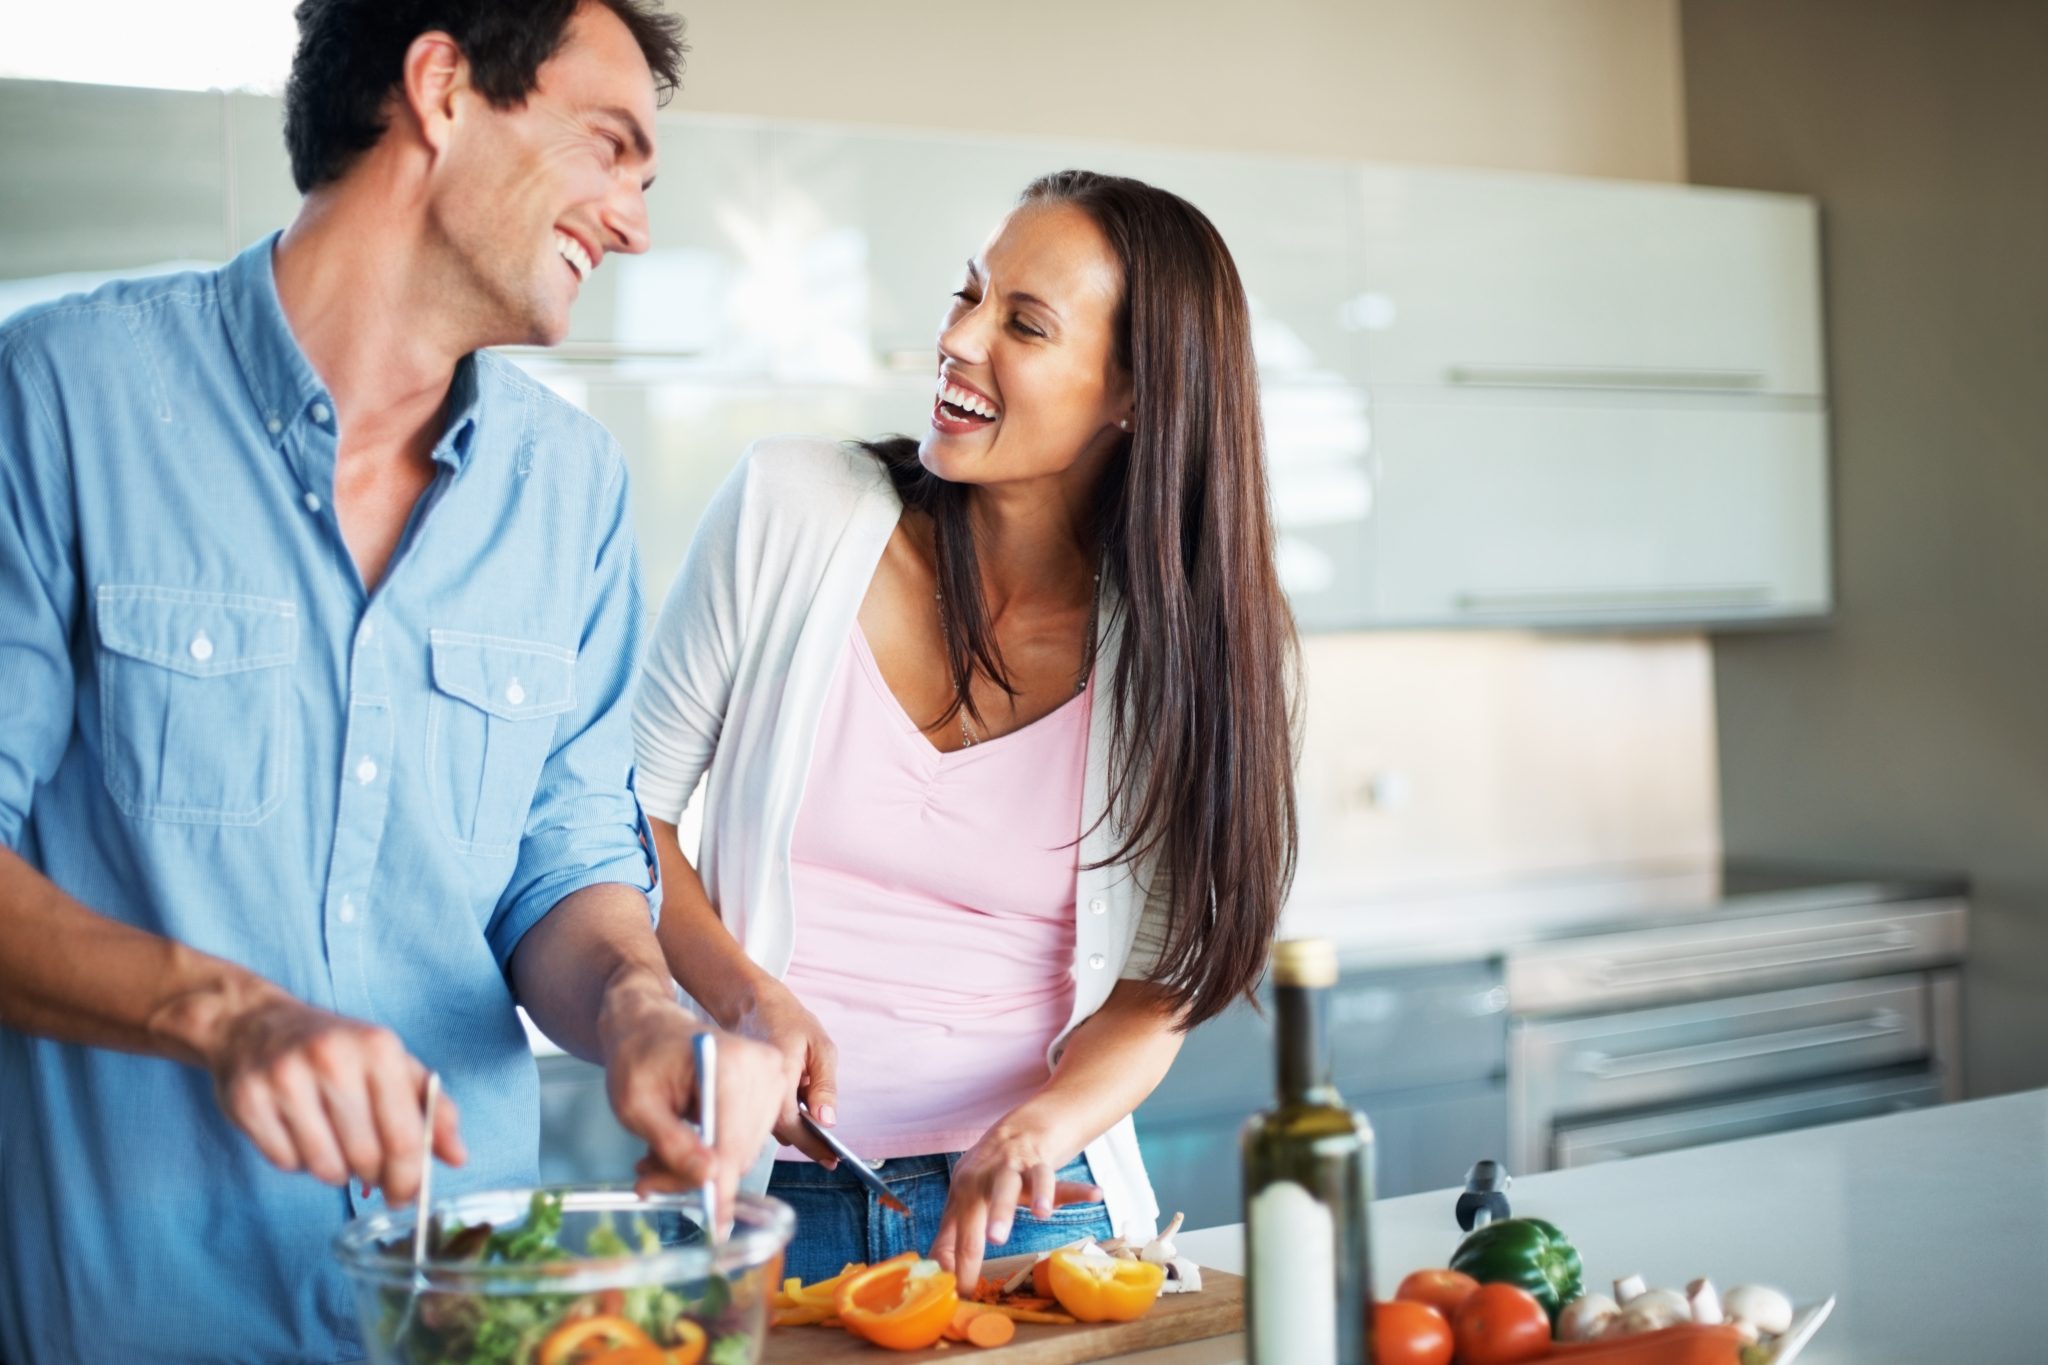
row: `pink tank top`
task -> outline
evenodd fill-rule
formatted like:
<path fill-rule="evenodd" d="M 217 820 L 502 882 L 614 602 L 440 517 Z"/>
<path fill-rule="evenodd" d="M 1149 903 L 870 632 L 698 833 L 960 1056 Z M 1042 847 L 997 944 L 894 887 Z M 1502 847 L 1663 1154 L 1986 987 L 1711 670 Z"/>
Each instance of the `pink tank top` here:
<path fill-rule="evenodd" d="M 1049 1079 L 1045 1051 L 1069 1016 L 1074 998 L 1075 891 L 1092 688 L 1028 727 L 952 753 L 936 751 L 889 690 L 857 623 L 830 684 L 791 846 L 796 942 L 785 982 L 819 1019 L 839 1049 L 837 1134 L 865 1158 L 961 1151 Z"/>

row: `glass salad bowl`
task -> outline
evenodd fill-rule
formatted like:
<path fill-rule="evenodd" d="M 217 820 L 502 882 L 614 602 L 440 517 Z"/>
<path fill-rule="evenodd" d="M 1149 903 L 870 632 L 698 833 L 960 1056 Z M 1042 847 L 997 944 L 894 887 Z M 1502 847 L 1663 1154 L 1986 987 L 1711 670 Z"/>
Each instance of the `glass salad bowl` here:
<path fill-rule="evenodd" d="M 695 1192 L 640 1197 L 627 1187 L 564 1186 L 468 1194 L 434 1202 L 425 1265 L 412 1261 L 414 1210 L 387 1210 L 353 1220 L 336 1238 L 332 1249 L 351 1280 L 368 1359 L 375 1365 L 568 1365 L 610 1360 L 685 1365 L 752 1365 L 760 1360 L 794 1215 L 781 1201 L 742 1194 L 736 1201 L 730 1234 L 715 1245 L 705 1236 L 701 1201 Z"/>

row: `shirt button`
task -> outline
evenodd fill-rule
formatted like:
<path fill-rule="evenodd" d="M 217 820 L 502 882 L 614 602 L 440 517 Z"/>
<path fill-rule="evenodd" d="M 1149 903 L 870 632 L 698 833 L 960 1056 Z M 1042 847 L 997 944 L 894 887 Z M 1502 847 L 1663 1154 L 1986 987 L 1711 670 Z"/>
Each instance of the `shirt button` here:
<path fill-rule="evenodd" d="M 332 415 L 330 409 L 325 403 L 315 402 L 310 410 L 310 416 L 317 423 L 326 423 Z"/>
<path fill-rule="evenodd" d="M 1090 900 L 1088 907 L 1091 913 L 1098 915 L 1106 914 L 1107 908 L 1106 902 L 1100 898 Z"/>
<path fill-rule="evenodd" d="M 194 660 L 204 663 L 214 655 L 214 645 L 204 631 L 195 635 L 188 647 L 188 651 Z"/>
<path fill-rule="evenodd" d="M 351 897 L 344 896 L 338 909 L 338 916 L 343 924 L 352 924 L 356 917 L 356 908 Z"/>
<path fill-rule="evenodd" d="M 1100 970 L 1106 966 L 1106 960 L 1104 956 L 1100 954 L 1094 954 L 1089 959 L 1089 966 L 1093 969 Z"/>
<path fill-rule="evenodd" d="M 505 698 L 508 703 L 515 706 L 522 704 L 526 698 L 526 691 L 516 678 L 510 682 L 505 692 Z"/>
<path fill-rule="evenodd" d="M 316 514 L 322 510 L 323 503 L 321 498 L 316 493 L 309 491 L 302 496 L 303 504 L 308 512 Z"/>
<path fill-rule="evenodd" d="M 355 776 L 360 784 L 367 785 L 374 781 L 378 774 L 378 767 L 374 760 L 366 757 L 360 761 L 355 770 Z"/>
<path fill-rule="evenodd" d="M 282 423 L 280 419 L 274 416 L 267 419 L 265 423 L 266 430 L 273 435 L 280 433 L 282 429 Z"/>

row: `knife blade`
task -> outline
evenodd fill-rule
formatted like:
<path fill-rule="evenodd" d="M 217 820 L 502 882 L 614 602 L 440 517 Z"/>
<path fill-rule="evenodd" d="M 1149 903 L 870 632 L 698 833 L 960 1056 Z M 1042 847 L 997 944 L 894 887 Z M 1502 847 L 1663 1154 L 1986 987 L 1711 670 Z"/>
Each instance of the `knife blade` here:
<path fill-rule="evenodd" d="M 891 1192 L 883 1180 L 874 1170 L 812 1116 L 804 1102 L 798 1101 L 799 1117 L 807 1129 L 844 1163 L 848 1165 L 859 1182 L 879 1199 L 883 1205 L 905 1216 L 909 1214 L 907 1206 Z"/>

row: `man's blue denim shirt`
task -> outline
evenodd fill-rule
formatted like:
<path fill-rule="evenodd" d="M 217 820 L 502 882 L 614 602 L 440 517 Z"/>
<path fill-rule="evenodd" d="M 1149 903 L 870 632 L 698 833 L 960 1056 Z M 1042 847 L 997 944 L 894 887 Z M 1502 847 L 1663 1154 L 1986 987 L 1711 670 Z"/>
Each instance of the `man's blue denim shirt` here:
<path fill-rule="evenodd" d="M 437 1176 L 436 1194 L 531 1182 L 537 1164 L 538 1081 L 506 971 L 521 936 L 572 890 L 604 882 L 655 892 L 632 783 L 627 706 L 643 619 L 622 454 L 601 426 L 491 354 L 459 365 L 429 486 L 377 590 L 366 592 L 332 509 L 337 441 L 332 401 L 290 332 L 273 283 L 271 237 L 216 271 L 128 281 L 30 310 L 0 326 L 0 839 L 95 911 L 245 965 L 307 1002 L 392 1028 L 458 1101 L 470 1163 Z M 121 1360 L 326 1361 L 361 1356 L 351 1294 L 328 1250 L 343 1222 L 379 1201 L 275 1170 L 219 1112 L 208 1076 L 190 1066 L 0 1033 L 0 1358 L 43 1365 Z"/>

